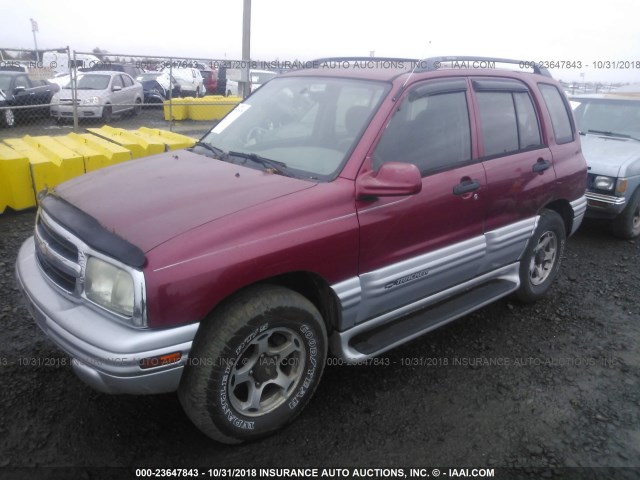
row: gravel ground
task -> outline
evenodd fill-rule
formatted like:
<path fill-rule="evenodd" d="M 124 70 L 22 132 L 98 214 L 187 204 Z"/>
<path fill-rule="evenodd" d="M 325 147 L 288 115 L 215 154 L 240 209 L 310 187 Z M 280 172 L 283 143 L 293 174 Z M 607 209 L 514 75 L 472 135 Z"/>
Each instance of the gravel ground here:
<path fill-rule="evenodd" d="M 388 467 L 491 468 L 511 479 L 514 474 L 542 477 L 609 478 L 640 478 L 640 303 L 638 299 L 640 280 L 640 241 L 622 241 L 609 236 L 605 224 L 588 222 L 568 243 L 561 273 L 550 295 L 536 304 L 522 305 L 507 298 L 387 354 L 377 366 L 328 366 L 314 399 L 294 424 L 268 439 L 232 448 L 211 442 L 190 423 L 173 394 L 154 396 L 109 396 L 92 390 L 74 377 L 66 357 L 47 340 L 27 313 L 15 286 L 13 267 L 19 246 L 32 232 L 34 211 L 0 216 L 0 474 L 38 478 L 56 469 L 23 470 L 18 467 L 84 467 L 68 478 L 102 478 L 96 467 L 321 467 Z M 499 470 L 504 467 L 522 467 L 516 471 Z M 636 467 L 601 470 L 595 467 Z"/>

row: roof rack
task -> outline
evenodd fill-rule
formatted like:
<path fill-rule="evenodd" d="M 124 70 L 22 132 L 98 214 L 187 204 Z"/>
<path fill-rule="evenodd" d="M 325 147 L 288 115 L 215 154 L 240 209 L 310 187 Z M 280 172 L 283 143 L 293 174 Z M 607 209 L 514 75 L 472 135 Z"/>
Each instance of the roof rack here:
<path fill-rule="evenodd" d="M 440 69 L 442 63 L 457 62 L 469 62 L 473 61 L 477 62 L 498 63 L 516 64 L 520 65 L 524 64 L 528 68 L 532 68 L 534 73 L 546 76 L 551 77 L 550 72 L 546 68 L 541 66 L 538 62 L 532 61 L 527 61 L 512 59 L 489 57 L 463 56 L 442 56 L 438 57 L 433 57 L 424 59 L 420 61 L 420 67 L 416 69 L 416 72 L 435 71 Z"/>

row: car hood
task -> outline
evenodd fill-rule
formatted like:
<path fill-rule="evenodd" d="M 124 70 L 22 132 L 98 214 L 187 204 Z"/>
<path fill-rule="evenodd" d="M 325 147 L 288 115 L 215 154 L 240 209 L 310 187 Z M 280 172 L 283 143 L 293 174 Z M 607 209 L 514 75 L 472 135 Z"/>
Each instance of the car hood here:
<path fill-rule="evenodd" d="M 228 163 L 184 150 L 180 150 L 132 161 L 86 174 L 60 185 L 54 189 L 57 195 L 93 217 L 104 227 L 147 252 L 159 245 L 181 234 L 199 226 L 257 205 L 265 205 L 271 200 L 315 186 L 315 183 L 283 176 Z"/>
<path fill-rule="evenodd" d="M 594 174 L 612 176 L 610 177 L 626 176 L 629 169 L 636 162 L 640 167 L 640 142 L 635 140 L 612 137 L 592 135 L 581 136 L 581 142 L 583 154 L 589 168 L 589 172 Z"/>

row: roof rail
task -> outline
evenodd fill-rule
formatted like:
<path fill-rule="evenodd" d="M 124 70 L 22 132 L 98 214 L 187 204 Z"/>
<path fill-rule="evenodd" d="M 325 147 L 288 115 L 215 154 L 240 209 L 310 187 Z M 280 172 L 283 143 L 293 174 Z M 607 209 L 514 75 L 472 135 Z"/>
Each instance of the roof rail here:
<path fill-rule="evenodd" d="M 434 71 L 440 69 L 442 63 L 457 62 L 472 62 L 470 61 L 493 63 L 502 63 L 524 65 L 528 68 L 532 68 L 534 73 L 550 77 L 551 75 L 547 68 L 541 66 L 538 62 L 532 61 L 527 61 L 512 59 L 489 57 L 463 56 L 441 56 L 439 57 L 433 57 L 424 59 L 420 61 L 420 67 L 416 69 L 416 72 Z"/>

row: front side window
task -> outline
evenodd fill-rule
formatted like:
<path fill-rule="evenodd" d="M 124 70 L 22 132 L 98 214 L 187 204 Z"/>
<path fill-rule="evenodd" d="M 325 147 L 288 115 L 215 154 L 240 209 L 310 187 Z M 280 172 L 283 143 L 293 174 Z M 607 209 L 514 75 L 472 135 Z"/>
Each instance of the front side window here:
<path fill-rule="evenodd" d="M 465 90 L 449 92 L 445 84 L 435 88 L 433 84 L 422 87 L 416 88 L 407 95 L 387 126 L 373 154 L 373 166 L 376 170 L 382 163 L 394 161 L 415 164 L 424 176 L 428 173 L 460 165 L 471 159 L 470 124 Z"/>
<path fill-rule="evenodd" d="M 252 156 L 259 156 L 277 162 L 295 176 L 320 180 L 330 180 L 338 173 L 389 89 L 390 85 L 382 82 L 334 78 L 300 76 L 302 77 L 280 77 L 268 82 L 222 119 L 201 141 L 218 149 L 218 156 L 226 160 L 258 168 L 261 164 Z M 234 156 L 233 152 L 244 154 Z"/>

